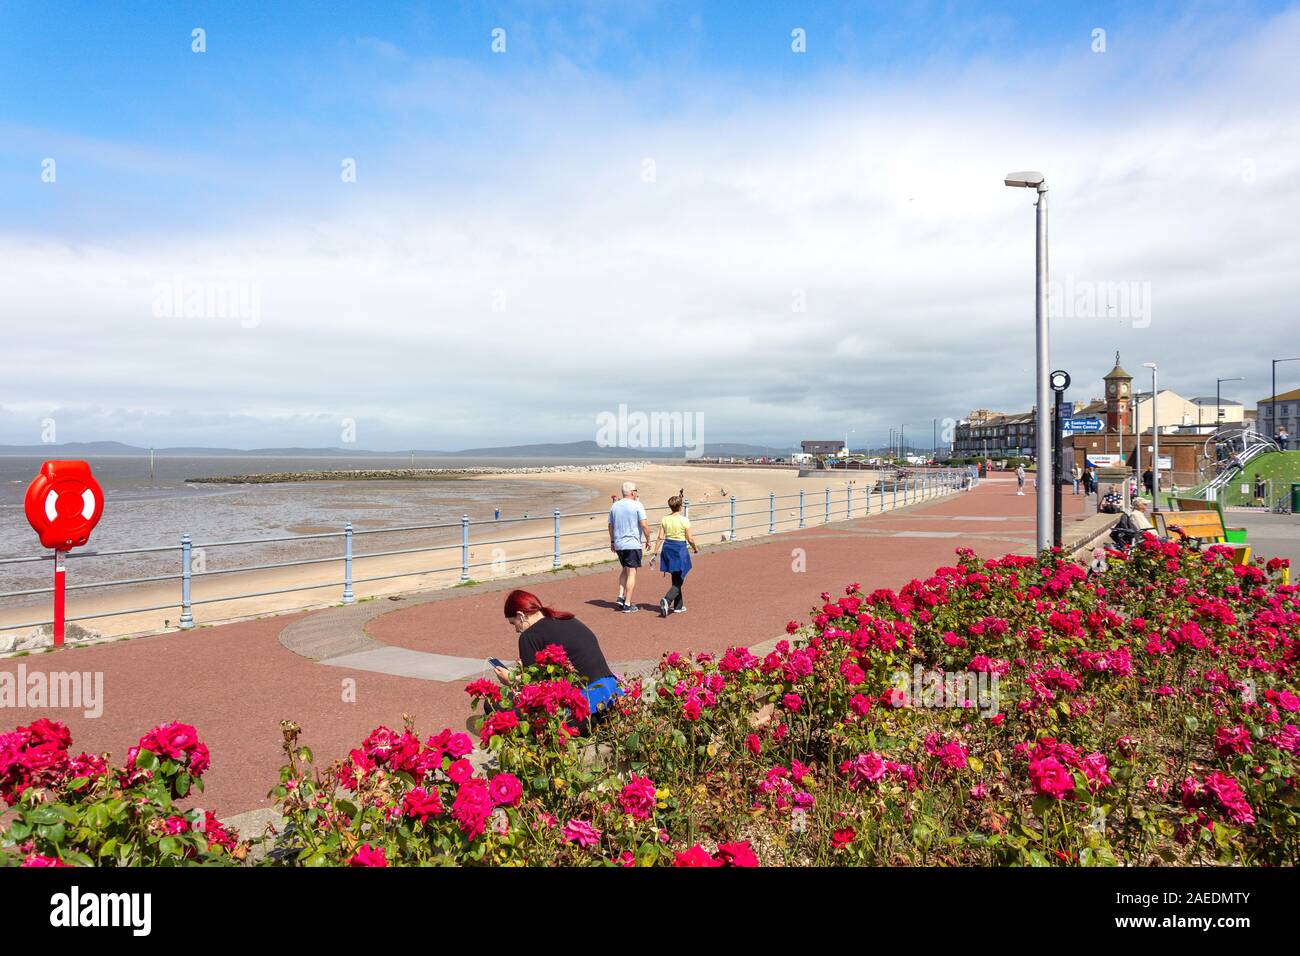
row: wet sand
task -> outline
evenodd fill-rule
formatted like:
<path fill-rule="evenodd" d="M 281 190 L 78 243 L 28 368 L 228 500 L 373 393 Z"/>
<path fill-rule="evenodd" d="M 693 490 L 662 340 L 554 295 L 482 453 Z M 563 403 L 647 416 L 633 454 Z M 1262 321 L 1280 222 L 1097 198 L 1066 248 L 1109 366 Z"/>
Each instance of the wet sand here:
<path fill-rule="evenodd" d="M 776 495 L 776 530 L 798 528 L 798 493 L 805 492 L 805 517 L 810 526 L 825 521 L 825 489 L 831 488 L 834 517 L 844 518 L 848 480 L 855 482 L 854 514 L 862 513 L 862 488 L 873 478 L 870 472 L 799 478 L 796 469 L 734 468 L 651 463 L 620 472 L 509 475 L 510 482 L 562 486 L 575 492 L 561 522 L 561 565 L 583 565 L 611 560 L 605 514 L 622 481 L 635 480 L 655 530 L 669 496 L 685 488 L 695 535 L 701 544 L 724 540 L 730 529 L 730 495 L 737 496 L 737 538 L 767 534 L 771 493 Z M 328 538 L 302 543 L 297 554 L 282 548 L 270 563 L 295 560 L 318 562 L 282 568 L 227 573 L 218 553 L 197 555 L 192 584 L 193 618 L 200 625 L 341 603 L 343 596 L 342 538 Z M 355 599 L 379 598 L 404 591 L 455 586 L 461 579 L 461 532 L 457 526 L 416 533 L 355 535 L 353 575 Z M 554 519 L 549 509 L 543 516 L 530 511 L 528 519 L 503 515 L 503 521 L 472 524 L 468 557 L 470 579 L 481 581 L 546 571 L 554 565 Z M 158 609 L 84 621 L 81 625 L 103 637 L 154 632 L 176 627 L 180 614 L 180 576 L 171 580 L 99 591 L 69 592 L 67 613 L 70 618 L 146 606 Z M 0 625 L 50 619 L 48 602 L 0 609 Z M 121 579 L 105 558 L 81 580 Z M 361 504 L 374 483 L 349 490 L 353 504 Z M 439 550 L 366 557 L 376 552 L 404 551 L 419 547 Z M 466 481 L 499 481 L 501 477 L 484 475 Z M 248 538 L 266 535 L 251 528 Z M 256 594 L 252 597 L 229 599 L 236 594 Z"/>

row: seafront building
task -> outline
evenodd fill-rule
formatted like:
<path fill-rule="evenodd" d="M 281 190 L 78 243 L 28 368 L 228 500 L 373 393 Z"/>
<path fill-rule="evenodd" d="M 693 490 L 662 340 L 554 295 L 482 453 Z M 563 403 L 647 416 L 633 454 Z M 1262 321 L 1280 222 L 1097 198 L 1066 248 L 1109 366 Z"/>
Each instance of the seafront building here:
<path fill-rule="evenodd" d="M 1192 486 L 1204 479 L 1212 465 L 1205 444 L 1218 427 L 1252 424 L 1255 416 L 1238 401 L 1222 397 L 1185 397 L 1170 389 L 1161 389 L 1156 396 L 1135 386 L 1134 377 L 1123 368 L 1117 355 L 1114 367 L 1102 378 L 1102 396 L 1073 405 L 1073 417 L 1099 419 L 1101 427 L 1097 432 L 1072 434 L 1063 440 L 1071 455 L 1064 466 L 1123 465 L 1139 473 L 1152 467 L 1153 429 L 1160 434 L 1160 463 L 1165 485 Z M 1034 457 L 1037 417 L 1035 408 L 1026 412 L 1006 413 L 976 409 L 957 425 L 953 445 L 953 456 L 993 458 Z M 1300 389 L 1278 396 L 1279 421 L 1294 435 L 1300 423 Z M 1270 436 L 1274 430 L 1261 402 L 1259 428 Z"/>

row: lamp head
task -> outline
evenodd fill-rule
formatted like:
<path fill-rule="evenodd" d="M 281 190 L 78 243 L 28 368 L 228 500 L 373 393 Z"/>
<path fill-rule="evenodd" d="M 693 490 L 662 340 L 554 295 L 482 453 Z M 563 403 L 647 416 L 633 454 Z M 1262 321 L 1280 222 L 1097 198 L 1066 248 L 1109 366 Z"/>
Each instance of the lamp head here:
<path fill-rule="evenodd" d="M 1007 174 L 1004 182 L 1007 187 L 1041 188 L 1046 180 L 1042 172 L 1032 171 L 1021 171 Z"/>

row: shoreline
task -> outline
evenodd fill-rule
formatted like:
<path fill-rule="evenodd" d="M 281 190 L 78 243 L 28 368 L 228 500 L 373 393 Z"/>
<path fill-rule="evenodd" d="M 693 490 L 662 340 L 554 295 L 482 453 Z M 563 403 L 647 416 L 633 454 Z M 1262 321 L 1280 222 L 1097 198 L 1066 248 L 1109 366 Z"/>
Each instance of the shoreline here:
<path fill-rule="evenodd" d="M 185 484 L 269 484 L 332 481 L 462 480 L 487 477 L 510 477 L 519 475 L 600 473 L 621 472 L 645 466 L 647 462 L 631 462 L 604 463 L 511 467 L 489 466 L 466 466 L 454 468 L 424 468 L 368 469 L 255 473 L 227 476 L 205 476 L 185 478 Z"/>

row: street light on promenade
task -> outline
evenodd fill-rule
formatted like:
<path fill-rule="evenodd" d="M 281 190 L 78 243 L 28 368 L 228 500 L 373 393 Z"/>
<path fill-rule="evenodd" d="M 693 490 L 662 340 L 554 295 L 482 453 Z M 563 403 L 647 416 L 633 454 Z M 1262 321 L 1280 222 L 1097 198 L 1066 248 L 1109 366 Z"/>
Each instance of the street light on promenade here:
<path fill-rule="evenodd" d="M 1245 379 L 1241 376 L 1226 378 L 1216 378 L 1216 420 L 1215 424 L 1217 432 L 1221 419 L 1224 418 L 1221 407 L 1221 392 L 1220 387 L 1222 382 L 1227 381 L 1240 381 Z"/>
<path fill-rule="evenodd" d="M 1136 472 L 1140 479 L 1142 472 L 1142 459 L 1140 413 L 1140 402 L 1146 393 L 1134 390 L 1133 397 L 1134 425 L 1136 460 Z M 1154 399 L 1152 412 L 1153 422 L 1157 420 L 1155 404 Z"/>
<path fill-rule="evenodd" d="M 1277 405 L 1276 398 L 1277 394 L 1276 375 L 1276 364 L 1295 361 L 1300 361 L 1300 357 L 1295 358 L 1277 359 L 1272 360 L 1272 389 L 1270 397 L 1270 419 L 1275 437 L 1278 431 L 1277 418 Z"/>
<path fill-rule="evenodd" d="M 1153 422 L 1152 467 L 1153 478 L 1152 491 L 1152 511 L 1159 511 L 1160 471 L 1160 465 L 1158 443 L 1158 368 L 1156 363 L 1147 362 L 1142 364 L 1151 370 L 1152 378 Z"/>
<path fill-rule="evenodd" d="M 1051 439 L 1049 381 L 1049 333 L 1047 300 L 1048 290 L 1048 260 L 1047 187 L 1043 173 L 1034 171 L 1008 173 L 1004 181 L 1007 187 L 1033 188 L 1037 191 L 1036 218 L 1036 453 L 1038 476 L 1036 549 L 1040 552 L 1050 547 L 1053 540 L 1052 488 L 1043 480 L 1044 470 L 1051 467 Z"/>

